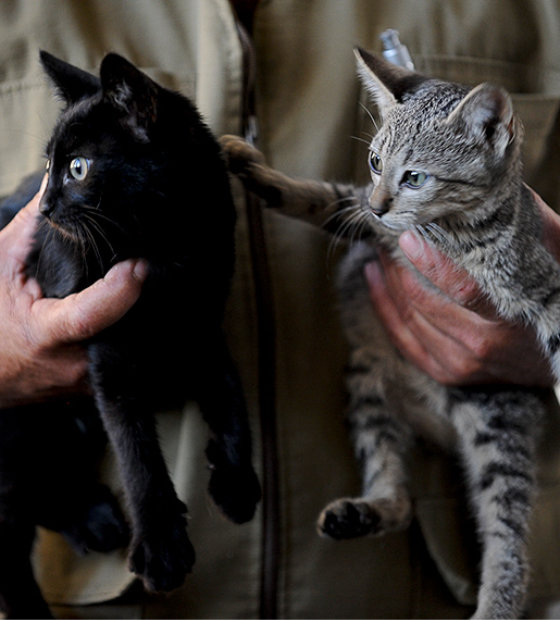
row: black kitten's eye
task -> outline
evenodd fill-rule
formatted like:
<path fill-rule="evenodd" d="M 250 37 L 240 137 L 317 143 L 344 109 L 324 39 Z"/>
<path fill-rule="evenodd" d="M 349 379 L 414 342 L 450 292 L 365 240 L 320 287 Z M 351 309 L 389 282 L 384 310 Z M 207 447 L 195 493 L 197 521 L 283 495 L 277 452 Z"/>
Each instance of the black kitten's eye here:
<path fill-rule="evenodd" d="M 381 174 L 383 167 L 383 162 L 381 158 L 378 154 L 371 150 L 369 157 L 369 165 L 372 171 L 376 174 Z"/>
<path fill-rule="evenodd" d="M 416 189 L 422 187 L 428 178 L 428 176 L 426 173 L 417 171 L 409 171 L 404 174 L 402 182 L 404 184 L 411 188 Z"/>
<path fill-rule="evenodd" d="M 70 163 L 69 168 L 70 172 L 74 179 L 80 181 L 84 180 L 87 175 L 89 168 L 89 160 L 83 157 L 78 157 L 73 159 Z"/>
<path fill-rule="evenodd" d="M 48 172 L 50 170 L 50 166 L 51 164 L 50 159 L 47 159 L 45 165 L 45 170 Z"/>

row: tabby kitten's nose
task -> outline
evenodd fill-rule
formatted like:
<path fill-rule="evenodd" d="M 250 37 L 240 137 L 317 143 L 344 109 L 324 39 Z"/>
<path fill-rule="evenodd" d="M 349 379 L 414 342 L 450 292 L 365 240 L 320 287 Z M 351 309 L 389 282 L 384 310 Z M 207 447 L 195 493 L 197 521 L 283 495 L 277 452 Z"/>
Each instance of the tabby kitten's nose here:
<path fill-rule="evenodd" d="M 369 202 L 371 209 L 375 215 L 380 217 L 389 211 L 391 207 L 393 199 L 392 197 L 386 194 L 380 194 L 378 190 L 376 189 L 371 196 Z"/>

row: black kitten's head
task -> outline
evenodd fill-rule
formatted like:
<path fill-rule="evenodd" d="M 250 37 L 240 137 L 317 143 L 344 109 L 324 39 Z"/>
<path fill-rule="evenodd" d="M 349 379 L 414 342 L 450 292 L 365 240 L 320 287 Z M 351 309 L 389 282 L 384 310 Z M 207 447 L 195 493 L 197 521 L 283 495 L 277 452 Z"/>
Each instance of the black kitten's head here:
<path fill-rule="evenodd" d="M 159 232 L 169 237 L 182 223 L 173 219 L 186 217 L 191 202 L 197 206 L 189 212 L 196 228 L 197 219 L 212 216 L 199 208 L 205 194 L 220 188 L 211 201 L 228 203 L 228 195 L 217 196 L 221 190 L 229 192 L 225 175 L 219 169 L 221 165 L 217 145 L 192 104 L 184 97 L 160 86 L 122 57 L 111 53 L 102 60 L 99 78 L 42 52 L 40 60 L 66 105 L 47 147 L 49 181 L 39 209 L 52 226 L 67 238 L 87 248 L 94 246 L 97 254 L 112 254 L 111 261 L 133 253 L 137 255 L 147 251 L 143 245 L 148 236 L 153 242 Z M 215 176 L 218 167 L 218 182 Z"/>

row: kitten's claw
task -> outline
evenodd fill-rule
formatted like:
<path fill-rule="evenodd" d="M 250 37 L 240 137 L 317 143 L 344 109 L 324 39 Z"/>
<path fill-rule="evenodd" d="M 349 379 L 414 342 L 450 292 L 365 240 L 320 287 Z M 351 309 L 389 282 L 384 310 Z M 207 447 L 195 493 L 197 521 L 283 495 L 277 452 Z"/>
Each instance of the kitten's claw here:
<path fill-rule="evenodd" d="M 231 135 L 225 135 L 218 139 L 229 170 L 232 174 L 239 175 L 243 174 L 251 164 L 263 165 L 265 162 L 263 154 L 253 147 L 243 139 L 237 136 Z"/>
<path fill-rule="evenodd" d="M 411 517 L 411 507 L 409 497 L 401 495 L 391 499 L 366 500 L 362 498 L 352 499 L 340 499 L 333 502 L 324 509 L 319 518 L 317 525 L 320 534 L 328 536 L 337 540 L 355 538 L 367 535 L 381 535 L 387 532 L 400 530 L 408 527 Z"/>
<path fill-rule="evenodd" d="M 181 515 L 177 522 L 172 524 L 162 522 L 152 526 L 149 531 L 139 540 L 132 543 L 129 554 L 129 568 L 141 578 L 146 590 L 153 592 L 169 592 L 181 586 L 192 569 L 195 561 L 195 552 L 186 531 L 186 519 Z"/>

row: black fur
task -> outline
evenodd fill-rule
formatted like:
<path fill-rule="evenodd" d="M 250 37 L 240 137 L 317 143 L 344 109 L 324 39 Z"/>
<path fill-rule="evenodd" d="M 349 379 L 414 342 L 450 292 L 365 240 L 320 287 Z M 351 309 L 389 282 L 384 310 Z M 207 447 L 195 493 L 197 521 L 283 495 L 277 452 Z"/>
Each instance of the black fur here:
<path fill-rule="evenodd" d="M 251 441 L 242 390 L 220 326 L 233 268 L 235 212 L 219 147 L 193 105 L 180 94 L 162 88 L 121 57 L 111 53 L 102 61 L 99 79 L 42 52 L 41 61 L 66 105 L 48 143 L 49 181 L 41 204 L 35 244 L 28 258 L 28 275 L 37 279 L 47 297 L 64 297 L 91 284 L 117 262 L 130 257 L 145 257 L 150 268 L 139 302 L 115 325 L 86 343 L 93 400 L 43 405 L 1 412 L 0 419 L 0 598 L 8 617 L 46 617 L 49 612 L 33 579 L 29 558 L 36 523 L 64 532 L 78 550 L 109 550 L 125 544 L 130 529 L 129 564 L 149 590 L 166 591 L 181 586 L 194 561 L 194 551 L 186 533 L 185 505 L 177 498 L 158 445 L 153 412 L 182 404 L 188 397 L 197 400 L 213 434 L 206 453 L 212 470 L 209 489 L 216 504 L 234 523 L 252 519 L 261 491 L 251 463 Z M 95 482 L 92 454 L 106 434 L 115 452 L 125 492 L 127 524 L 109 491 Z M 38 176 L 0 209 L 0 221 L 4 226 L 37 188 Z M 80 181 L 71 174 L 72 161 L 78 159 L 78 173 L 87 172 Z"/>

